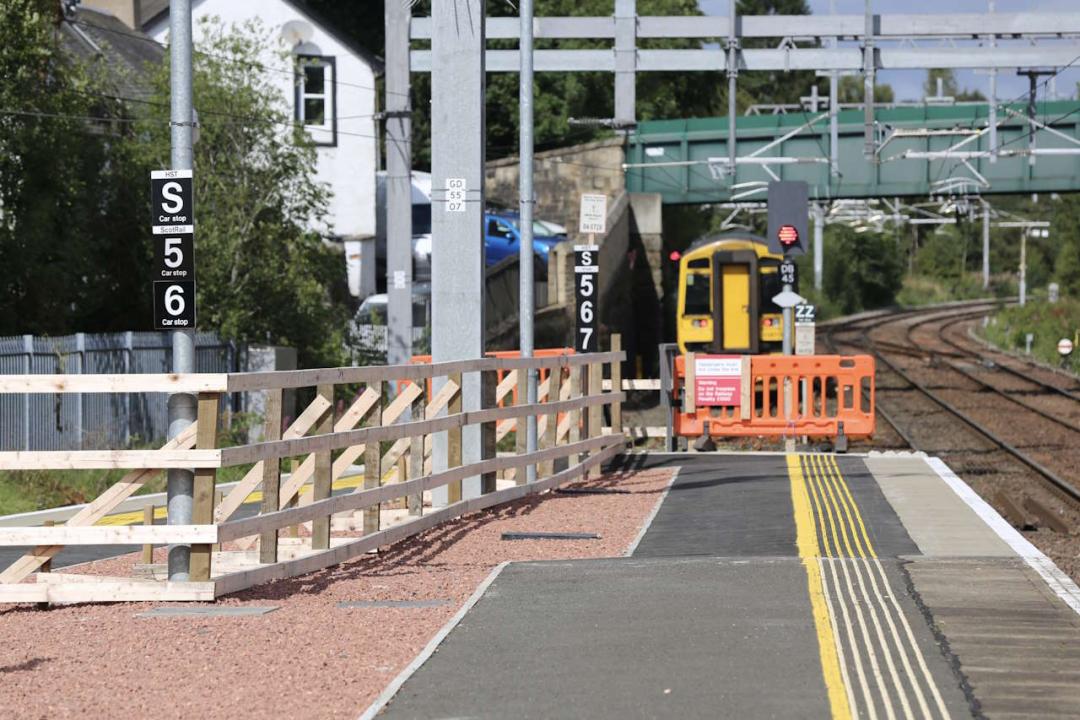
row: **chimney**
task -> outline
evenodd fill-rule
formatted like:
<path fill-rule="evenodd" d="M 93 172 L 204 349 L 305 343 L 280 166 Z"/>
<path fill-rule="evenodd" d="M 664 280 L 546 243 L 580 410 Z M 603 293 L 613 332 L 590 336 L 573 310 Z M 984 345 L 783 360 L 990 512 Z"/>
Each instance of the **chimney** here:
<path fill-rule="evenodd" d="M 112 14 L 133 30 L 141 30 L 143 19 L 141 15 L 141 0 L 81 0 L 80 6 Z"/>

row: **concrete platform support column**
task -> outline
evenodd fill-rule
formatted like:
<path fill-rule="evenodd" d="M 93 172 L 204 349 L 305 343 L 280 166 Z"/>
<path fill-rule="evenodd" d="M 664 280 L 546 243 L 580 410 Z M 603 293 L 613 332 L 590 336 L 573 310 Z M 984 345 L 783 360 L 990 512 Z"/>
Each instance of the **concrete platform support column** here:
<path fill-rule="evenodd" d="M 484 256 L 483 239 L 484 175 L 485 9 L 483 0 L 460 0 L 432 3 L 432 200 L 433 220 L 432 291 L 432 353 L 434 362 L 481 358 L 484 351 Z M 462 430 L 462 463 L 474 463 L 482 458 L 481 427 L 472 425 Z M 478 372 L 463 374 L 463 411 L 481 409 L 481 379 Z M 436 435 L 433 448 L 434 471 L 447 469 L 448 447 L 446 432 Z M 463 482 L 463 497 L 468 498 L 480 495 L 480 478 L 474 477 Z M 436 506 L 447 504 L 446 487 L 434 491 L 432 500 Z"/>

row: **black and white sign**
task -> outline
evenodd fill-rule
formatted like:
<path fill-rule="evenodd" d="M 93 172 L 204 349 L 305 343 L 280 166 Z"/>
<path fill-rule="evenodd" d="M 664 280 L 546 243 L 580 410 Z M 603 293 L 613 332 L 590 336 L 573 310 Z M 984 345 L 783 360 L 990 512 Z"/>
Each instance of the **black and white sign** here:
<path fill-rule="evenodd" d="M 152 223 L 154 227 L 163 226 L 194 225 L 193 188 L 193 170 L 159 170 L 151 172 L 152 212 Z"/>
<path fill-rule="evenodd" d="M 606 234 L 607 199 L 606 195 L 598 194 L 582 194 L 580 198 L 579 229 L 580 234 Z"/>
<path fill-rule="evenodd" d="M 193 171 L 189 170 L 160 170 L 151 172 L 152 217 L 151 221 L 154 246 L 153 290 L 154 300 L 154 326 L 156 330 L 191 330 L 195 328 L 196 316 L 195 292 Z"/>
<path fill-rule="evenodd" d="M 467 184 L 465 178 L 446 178 L 446 197 L 445 208 L 446 212 L 465 212 L 466 208 L 465 204 L 466 200 Z"/>
<path fill-rule="evenodd" d="M 782 285 L 795 285 L 797 280 L 797 271 L 795 263 L 793 261 L 785 259 L 779 266 L 779 272 Z"/>
<path fill-rule="evenodd" d="M 154 281 L 154 306 L 155 328 L 165 330 L 194 329 L 196 320 L 195 309 L 195 283 L 192 279 L 183 281 Z"/>
<path fill-rule="evenodd" d="M 194 280 L 194 259 L 193 250 L 194 240 L 193 225 L 181 225 L 179 226 L 159 226 L 153 228 L 155 251 L 154 280 Z"/>
<path fill-rule="evenodd" d="M 814 324 L 816 321 L 816 306 L 808 304 L 804 304 L 795 306 L 795 321 L 796 325 L 803 324 Z"/>
<path fill-rule="evenodd" d="M 599 247 L 594 245 L 575 245 L 575 283 L 576 305 L 576 329 L 574 345 L 575 352 L 584 353 L 596 352 L 598 347 L 597 329 L 598 323 L 597 301 L 598 297 Z"/>

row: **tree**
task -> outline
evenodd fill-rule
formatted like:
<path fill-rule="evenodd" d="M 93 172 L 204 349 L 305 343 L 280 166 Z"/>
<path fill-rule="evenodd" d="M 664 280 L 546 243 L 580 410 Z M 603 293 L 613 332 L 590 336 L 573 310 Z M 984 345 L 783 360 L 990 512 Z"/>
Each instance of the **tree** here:
<path fill-rule="evenodd" d="M 863 103 L 865 98 L 864 82 L 862 75 L 848 75 L 840 77 L 838 85 L 838 97 L 840 103 L 850 104 Z M 891 103 L 895 101 L 895 94 L 890 84 L 876 84 L 874 88 L 874 103 Z"/>
<path fill-rule="evenodd" d="M 347 316 L 340 289 L 344 281 L 340 252 L 329 248 L 314 229 L 324 222 L 330 191 L 315 179 L 316 151 L 303 129 L 295 124 L 284 98 L 257 61 L 275 53 L 269 43 L 273 35 L 258 21 L 230 27 L 212 19 L 203 23 L 199 48 L 194 59 L 194 95 L 200 126 L 195 152 L 196 243 L 200 328 L 217 330 L 224 338 L 289 345 L 298 349 L 301 363 L 307 366 L 337 364 L 343 360 L 343 337 Z M 166 61 L 154 77 L 155 96 L 130 146 L 146 168 L 168 166 L 168 111 L 169 69 Z"/>
<path fill-rule="evenodd" d="M 835 302 L 842 313 L 851 313 L 861 310 L 887 306 L 893 303 L 902 284 L 903 266 L 897 244 L 891 236 L 872 232 L 858 233 L 845 226 L 833 226 L 826 233 L 826 256 L 834 259 L 825 266 L 823 290 L 828 298 Z"/>
<path fill-rule="evenodd" d="M 923 89 L 925 97 L 934 97 L 938 96 L 937 85 L 940 78 L 942 86 L 942 96 L 952 98 L 957 101 L 985 101 L 985 96 L 977 90 L 960 89 L 953 69 L 928 69 L 927 78 L 924 82 Z"/>
<path fill-rule="evenodd" d="M 0 0 L 0 161 L 0 264 L 4 269 L 0 285 L 0 336 L 28 332 L 53 334 L 128 329 L 131 316 L 149 317 L 149 293 L 141 281 L 139 268 L 149 273 L 149 250 L 132 241 L 136 226 L 148 216 L 135 217 L 132 200 L 136 184 L 117 145 L 127 126 L 118 108 L 102 99 L 108 89 L 101 68 L 80 63 L 63 51 L 57 29 L 59 4 L 45 0 Z M 143 176 L 136 183 L 145 192 Z"/>

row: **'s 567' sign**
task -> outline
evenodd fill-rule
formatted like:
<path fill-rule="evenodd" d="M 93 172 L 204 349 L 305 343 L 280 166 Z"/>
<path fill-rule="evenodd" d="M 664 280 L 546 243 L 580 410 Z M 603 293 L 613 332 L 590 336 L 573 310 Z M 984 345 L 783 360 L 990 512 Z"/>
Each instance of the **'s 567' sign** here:
<path fill-rule="evenodd" d="M 597 333 L 598 323 L 597 305 L 599 289 L 598 279 L 599 265 L 599 247 L 595 245 L 575 245 L 575 283 L 576 305 L 576 328 L 574 344 L 575 351 L 581 353 L 596 352 L 598 345 Z"/>

